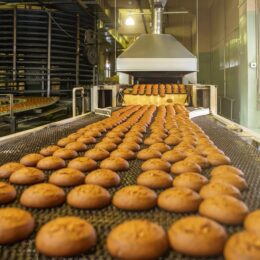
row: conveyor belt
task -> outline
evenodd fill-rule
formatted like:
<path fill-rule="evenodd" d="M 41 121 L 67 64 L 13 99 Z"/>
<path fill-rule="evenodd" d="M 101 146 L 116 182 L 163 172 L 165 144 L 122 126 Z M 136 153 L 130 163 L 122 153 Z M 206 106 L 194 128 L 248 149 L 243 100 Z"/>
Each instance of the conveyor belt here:
<path fill-rule="evenodd" d="M 46 259 L 46 257 L 39 255 L 35 249 L 34 242 L 34 238 L 41 225 L 58 216 L 71 215 L 77 215 L 90 221 L 96 229 L 98 236 L 98 244 L 91 253 L 68 259 L 112 259 L 109 255 L 105 247 L 105 240 L 111 228 L 127 219 L 134 218 L 144 218 L 157 222 L 167 229 L 173 222 L 180 218 L 190 214 L 177 214 L 166 212 L 157 208 L 148 211 L 140 212 L 129 212 L 121 211 L 112 206 L 99 210 L 84 210 L 74 209 L 65 204 L 63 206 L 50 209 L 29 209 L 35 218 L 37 223 L 34 234 L 28 239 L 10 246 L 0 246 L 0 259 Z M 256 149 L 240 139 L 236 135 L 219 125 L 209 116 L 199 117 L 193 120 L 203 128 L 203 129 L 216 144 L 221 149 L 232 159 L 233 164 L 244 171 L 249 185 L 249 190 L 243 193 L 243 198 L 251 210 L 253 210 L 260 207 L 260 156 Z M 17 160 L 22 156 L 30 152 L 37 152 L 42 147 L 50 144 L 54 144 L 58 139 L 63 137 L 85 125 L 101 119 L 101 117 L 90 115 L 82 119 L 72 123 L 40 131 L 35 134 L 13 140 L 0 145 L 0 164 L 13 160 Z M 127 185 L 135 183 L 136 178 L 141 171 L 140 168 L 141 161 L 135 160 L 130 162 L 130 170 L 118 173 L 122 179 L 121 187 Z M 201 259 L 210 259 L 212 260 L 223 259 L 223 257 L 200 258 L 194 258 L 181 255 L 169 250 L 169 252 L 162 259 L 180 260 Z M 233 233 L 241 229 L 243 226 L 227 226 L 227 230 L 229 234 Z M 17 199 L 15 202 L 8 205 L 22 208 Z M 16 186 L 18 193 L 18 199 L 24 187 Z M 113 194 L 118 188 L 114 188 L 109 190 Z M 203 172 L 208 175 L 209 170 Z M 71 189 L 67 188 L 66 193 Z"/>

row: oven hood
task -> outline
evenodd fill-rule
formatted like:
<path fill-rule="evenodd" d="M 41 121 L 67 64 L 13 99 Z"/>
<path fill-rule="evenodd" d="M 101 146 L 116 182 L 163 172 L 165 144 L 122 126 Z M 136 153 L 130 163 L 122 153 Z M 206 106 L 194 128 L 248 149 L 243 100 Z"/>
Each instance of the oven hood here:
<path fill-rule="evenodd" d="M 154 0 L 153 13 L 153 34 L 143 34 L 127 49 L 117 58 L 117 71 L 140 77 L 169 77 L 167 78 L 176 77 L 182 77 L 187 74 L 194 72 L 197 72 L 197 58 L 170 34 L 162 34 L 164 6 L 166 4 L 161 0 Z"/>

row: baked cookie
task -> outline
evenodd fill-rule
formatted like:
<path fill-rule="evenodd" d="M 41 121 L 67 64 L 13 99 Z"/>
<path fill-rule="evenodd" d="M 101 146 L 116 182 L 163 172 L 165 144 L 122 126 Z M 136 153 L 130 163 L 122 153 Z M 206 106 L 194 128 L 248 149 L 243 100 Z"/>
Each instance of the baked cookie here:
<path fill-rule="evenodd" d="M 147 160 L 155 158 L 161 158 L 161 152 L 154 149 L 148 148 L 144 149 L 143 149 L 137 153 L 137 159 L 142 160 Z"/>
<path fill-rule="evenodd" d="M 176 188 L 171 188 L 164 191 L 159 194 L 158 199 L 158 206 L 163 209 L 167 211 L 179 213 L 183 213 L 196 212 L 198 209 L 202 199 L 201 198 L 199 194 L 192 190 L 187 188 L 179 187 L 174 187 Z"/>
<path fill-rule="evenodd" d="M 32 167 L 24 167 L 14 172 L 11 176 L 9 180 L 12 183 L 20 185 L 30 185 L 39 183 L 44 181 L 45 177 L 43 172 L 40 170 L 36 168 Z"/>
<path fill-rule="evenodd" d="M 241 194 L 239 190 L 235 187 L 232 185 L 224 183 L 216 182 L 212 183 L 210 182 L 209 184 L 205 185 L 201 188 L 200 193 L 201 197 L 204 199 L 221 195 L 227 195 L 232 196 L 236 198 L 241 199 Z"/>
<path fill-rule="evenodd" d="M 0 205 L 2 204 L 6 204 L 11 202 L 15 200 L 16 196 L 16 190 L 13 186 L 9 184 L 4 182 L 0 182 Z"/>
<path fill-rule="evenodd" d="M 137 179 L 137 183 L 138 185 L 142 185 L 152 189 L 159 189 L 168 188 L 172 186 L 172 178 L 170 175 L 163 171 L 157 170 L 149 170 L 151 171 L 146 171 L 140 174 Z"/>
<path fill-rule="evenodd" d="M 166 233 L 163 228 L 159 225 L 155 223 L 145 220 L 141 220 L 137 219 L 135 220 L 129 220 L 122 223 L 112 229 L 107 238 L 107 248 L 112 257 L 119 259 L 156 259 L 161 256 L 165 253 L 168 247 L 168 241 Z"/>
<path fill-rule="evenodd" d="M 164 153 L 163 154 L 161 158 L 162 159 L 169 162 L 170 163 L 174 163 L 180 161 L 181 161 L 186 158 L 185 157 L 182 153 L 179 152 L 174 150 L 169 150 L 171 151 L 168 151 Z"/>
<path fill-rule="evenodd" d="M 170 228 L 168 232 L 169 239 L 172 249 L 183 254 L 197 257 L 202 256 L 213 256 L 222 254 L 223 249 L 227 238 L 227 234 L 224 228 L 220 225 L 214 221 L 203 217 L 195 216 L 191 216 L 182 218 L 174 223 Z"/>
<path fill-rule="evenodd" d="M 258 234 L 260 234 L 260 210 L 255 210 L 257 211 L 252 212 L 249 214 L 247 216 L 244 222 L 244 226 L 247 231 L 252 232 Z"/>
<path fill-rule="evenodd" d="M 57 150 L 53 153 L 53 156 L 61 158 L 65 160 L 73 159 L 77 157 L 78 155 L 78 153 L 74 150 L 66 148 L 62 148 Z"/>
<path fill-rule="evenodd" d="M 208 183 L 208 179 L 204 176 L 200 174 L 191 172 L 186 172 L 188 173 L 183 173 L 174 178 L 173 185 L 175 187 L 183 187 L 191 189 L 198 192 L 202 187 Z"/>
<path fill-rule="evenodd" d="M 216 152 L 209 154 L 207 157 L 208 161 L 212 166 L 227 165 L 231 164 L 231 161 L 229 157 L 225 156 L 226 155 L 219 153 L 214 153 Z"/>
<path fill-rule="evenodd" d="M 117 147 L 117 145 L 111 142 L 105 142 L 103 141 L 95 145 L 95 148 L 99 148 L 107 150 L 109 152 L 110 152 L 116 149 Z"/>
<path fill-rule="evenodd" d="M 141 169 L 144 171 L 155 170 L 159 170 L 167 172 L 169 172 L 171 167 L 170 163 L 161 159 L 150 159 L 141 164 Z"/>
<path fill-rule="evenodd" d="M 6 163 L 1 166 L 0 167 L 0 178 L 9 178 L 13 172 L 14 172 L 26 166 L 23 166 L 25 165 L 19 163 L 13 162 L 8 162 L 10 163 Z"/>
<path fill-rule="evenodd" d="M 80 142 L 86 144 L 86 145 L 90 144 L 94 144 L 98 141 L 93 137 L 89 136 L 90 137 L 82 136 L 78 138 L 77 141 L 78 142 Z"/>
<path fill-rule="evenodd" d="M 201 167 L 198 164 L 184 160 L 180 161 L 179 161 L 173 164 L 171 168 L 171 173 L 176 174 L 180 174 L 188 172 L 192 172 L 201 173 L 202 171 Z"/>
<path fill-rule="evenodd" d="M 89 158 L 85 157 L 78 157 L 72 160 L 68 163 L 68 168 L 72 168 L 83 172 L 90 171 L 91 171 L 97 168 L 97 162 Z"/>
<path fill-rule="evenodd" d="M 35 153 L 30 153 L 32 154 L 28 154 L 24 156 L 20 159 L 20 163 L 26 166 L 31 167 L 36 166 L 39 160 L 43 159 L 44 157 L 43 155 Z"/>
<path fill-rule="evenodd" d="M 0 211 L 0 244 L 4 245 L 5 244 L 9 244 L 17 242 L 27 238 L 33 231 L 35 224 L 34 220 L 31 214 L 28 212 L 24 210 L 17 208 L 1 208 Z"/>
<path fill-rule="evenodd" d="M 52 220 L 42 226 L 36 236 L 36 240 L 35 241 L 37 250 L 41 253 L 48 256 L 59 257 L 66 257 L 78 255 L 84 253 L 96 245 L 97 239 L 96 232 L 94 228 L 90 223 L 83 219 L 77 217 L 71 216 L 64 217 L 60 217 Z"/>
<path fill-rule="evenodd" d="M 238 175 L 242 177 L 244 176 L 244 173 L 239 169 L 233 166 L 227 165 L 222 165 L 220 166 L 214 167 L 212 171 L 211 170 L 211 175 L 214 176 L 220 174 L 228 173 L 229 174 L 234 174 Z"/>
<path fill-rule="evenodd" d="M 172 149 L 171 148 L 169 145 L 168 145 L 164 143 L 154 143 L 156 144 L 152 144 L 149 148 L 154 149 L 161 152 L 162 153 L 164 153 Z"/>
<path fill-rule="evenodd" d="M 132 160 L 136 158 L 136 154 L 131 150 L 123 148 L 118 148 L 112 152 L 111 155 L 113 157 L 118 157 L 122 158 L 126 160 Z"/>
<path fill-rule="evenodd" d="M 64 168 L 66 165 L 64 160 L 58 157 L 51 156 L 41 159 L 37 164 L 37 168 L 41 169 L 42 170 L 54 170 L 62 168 Z"/>
<path fill-rule="evenodd" d="M 241 224 L 245 218 L 248 213 L 248 209 L 247 207 L 242 201 L 235 198 L 231 196 L 225 195 L 219 195 L 219 196 L 207 198 L 201 204 L 199 208 L 199 213 L 204 216 L 210 218 L 223 224 L 232 225 Z"/>
<path fill-rule="evenodd" d="M 197 164 L 203 169 L 210 167 L 210 164 L 207 158 L 197 154 L 194 154 L 194 151 L 192 151 L 192 154 L 188 156 L 188 157 L 184 160 L 192 163 L 196 163 Z"/>
<path fill-rule="evenodd" d="M 242 231 L 237 233 L 236 233 L 229 238 L 225 246 L 224 253 L 225 259 L 228 260 L 259 260 L 260 258 L 259 236 L 259 234 L 253 233 L 246 231 Z"/>
<path fill-rule="evenodd" d="M 120 179 L 119 175 L 115 172 L 111 170 L 107 169 L 98 169 L 94 171 L 93 171 L 86 176 L 85 179 L 85 183 L 89 184 L 93 184 L 103 186 L 101 187 L 109 188 L 117 186 L 120 184 Z"/>
<path fill-rule="evenodd" d="M 35 184 L 24 190 L 20 198 L 20 203 L 24 206 L 32 208 L 49 208 L 53 207 L 58 206 L 64 203 L 65 199 L 65 192 L 60 188 L 55 185 L 48 183 L 43 183 L 39 184 Z"/>
<path fill-rule="evenodd" d="M 117 191 L 114 195 L 112 202 L 114 206 L 120 209 L 133 211 L 138 210 L 147 210 L 153 208 L 156 204 L 157 197 L 156 193 L 152 190 L 146 187 L 139 185 L 130 185 L 132 186 L 127 186 Z"/>
<path fill-rule="evenodd" d="M 87 150 L 87 145 L 83 143 L 77 141 L 73 141 L 75 142 L 72 142 L 66 145 L 65 148 L 77 151 L 78 152 L 84 151 Z"/>
<path fill-rule="evenodd" d="M 109 157 L 101 162 L 100 167 L 100 168 L 105 169 L 109 169 L 113 171 L 123 171 L 129 169 L 129 164 L 125 159 L 118 157 Z"/>
<path fill-rule="evenodd" d="M 68 144 L 74 142 L 74 140 L 70 138 L 66 137 L 64 138 L 63 138 L 59 140 L 58 139 L 57 145 L 61 147 L 64 147 Z"/>
<path fill-rule="evenodd" d="M 140 150 L 140 145 L 136 143 L 130 142 L 123 142 L 117 147 L 119 148 L 131 150 L 135 152 Z"/>
<path fill-rule="evenodd" d="M 70 186 L 75 186 L 84 183 L 84 180 L 85 176 L 82 172 L 75 169 L 69 168 L 63 168 L 52 173 L 49 178 L 49 182 L 58 186 L 65 186 L 63 187 Z"/>
<path fill-rule="evenodd" d="M 74 188 L 68 193 L 67 198 L 67 203 L 71 206 L 76 208 L 85 209 L 96 209 L 103 208 L 109 205 L 111 200 L 111 196 L 109 192 L 104 188 L 100 186 L 92 184 L 84 184 Z"/>

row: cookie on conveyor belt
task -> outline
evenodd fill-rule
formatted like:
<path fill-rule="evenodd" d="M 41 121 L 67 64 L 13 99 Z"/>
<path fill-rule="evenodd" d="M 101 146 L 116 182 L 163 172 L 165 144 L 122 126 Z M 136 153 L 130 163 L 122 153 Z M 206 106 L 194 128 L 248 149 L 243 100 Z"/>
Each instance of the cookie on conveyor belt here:
<path fill-rule="evenodd" d="M 25 165 L 19 163 L 13 162 L 8 162 L 10 163 L 6 163 L 1 166 L 0 167 L 0 178 L 9 178 L 13 172 L 14 172 L 26 166 L 23 166 Z"/>
<path fill-rule="evenodd" d="M 150 159 L 141 164 L 141 169 L 144 171 L 155 170 L 159 170 L 163 171 L 168 172 L 170 171 L 171 165 L 170 163 L 161 159 L 157 159 L 158 158 L 154 159 Z"/>
<path fill-rule="evenodd" d="M 117 186 L 120 184 L 120 176 L 115 172 L 111 170 L 107 169 L 97 169 L 97 170 L 90 172 L 85 178 L 85 183 L 89 184 L 93 184 L 103 186 L 101 187 L 109 188 Z"/>
<path fill-rule="evenodd" d="M 207 158 L 203 156 L 196 154 L 191 154 L 193 155 L 189 155 L 185 160 L 186 161 L 198 164 L 202 169 L 204 169 L 210 167 L 210 163 L 209 163 Z"/>
<path fill-rule="evenodd" d="M 37 164 L 37 168 L 41 169 L 42 170 L 54 170 L 62 168 L 64 168 L 66 165 L 64 160 L 58 157 L 51 156 L 41 159 Z"/>
<path fill-rule="evenodd" d="M 78 138 L 77 141 L 85 144 L 93 144 L 97 142 L 95 138 L 90 136 L 89 137 L 83 136 L 82 136 Z"/>
<path fill-rule="evenodd" d="M 75 169 L 69 168 L 63 168 L 52 173 L 49 178 L 49 182 L 58 186 L 74 186 L 79 185 L 84 183 L 84 180 L 85 176 L 82 172 Z"/>
<path fill-rule="evenodd" d="M 248 213 L 248 209 L 246 205 L 242 201 L 235 198 L 231 196 L 225 195 L 219 195 L 219 196 L 207 198 L 201 203 L 199 209 L 199 213 L 204 216 L 212 219 L 223 224 L 232 225 L 241 224 L 244 220 Z"/>
<path fill-rule="evenodd" d="M 83 172 L 90 171 L 91 171 L 97 168 L 97 162 L 89 158 L 85 157 L 78 157 L 72 160 L 68 163 L 68 168 L 72 168 Z"/>
<path fill-rule="evenodd" d="M 61 148 L 57 150 L 53 153 L 53 156 L 61 158 L 65 160 L 73 159 L 74 158 L 78 156 L 78 153 L 74 150 L 65 148 Z"/>
<path fill-rule="evenodd" d="M 228 173 L 229 174 L 234 174 L 238 175 L 242 177 L 245 175 L 241 170 L 233 166 L 227 165 L 222 165 L 220 166 L 214 167 L 210 174 L 213 176 L 220 174 Z"/>
<path fill-rule="evenodd" d="M 78 152 L 85 151 L 87 149 L 87 145 L 83 143 L 76 141 L 74 142 L 72 142 L 66 145 L 65 148 L 77 151 Z"/>
<path fill-rule="evenodd" d="M 205 199 L 211 197 L 213 197 L 221 195 L 227 195 L 232 196 L 236 198 L 241 199 L 241 194 L 239 190 L 235 187 L 232 185 L 224 183 L 217 182 L 211 183 L 211 182 L 206 185 L 205 185 L 201 188 L 200 193 L 201 197 Z"/>
<path fill-rule="evenodd" d="M 224 246 L 227 239 L 227 234 L 224 228 L 219 224 L 212 220 L 203 217 L 195 216 L 191 216 L 182 218 L 173 224 L 168 231 L 168 233 L 170 244 L 173 250 L 181 253 L 185 255 L 194 256 L 210 256 L 221 255 L 223 251 Z"/>
<path fill-rule="evenodd" d="M 27 238 L 33 231 L 35 225 L 35 221 L 30 213 L 24 210 L 17 208 L 1 208 L 0 211 L 0 244 L 9 244 L 17 242 Z"/>
<path fill-rule="evenodd" d="M 10 177 L 9 181 L 12 183 L 20 185 L 30 185 L 39 183 L 44 181 L 45 177 L 43 171 L 39 169 L 32 167 L 24 167 L 14 172 Z"/>
<path fill-rule="evenodd" d="M 231 162 L 230 158 L 225 155 L 220 153 L 214 153 L 216 152 L 209 154 L 207 157 L 209 163 L 213 166 L 227 165 L 231 164 Z"/>
<path fill-rule="evenodd" d="M 96 232 L 94 228 L 90 223 L 83 219 L 77 217 L 71 216 L 67 216 L 54 219 L 42 226 L 36 236 L 36 249 L 41 253 L 48 256 L 59 257 L 66 257 L 79 255 L 87 251 L 96 245 L 97 239 Z"/>
<path fill-rule="evenodd" d="M 20 198 L 20 203 L 24 206 L 32 208 L 49 208 L 53 207 L 58 206 L 64 203 L 65 199 L 65 193 L 62 189 L 55 185 L 48 183 L 43 183 L 39 184 L 35 184 L 24 190 Z"/>
<path fill-rule="evenodd" d="M 105 169 L 109 169 L 113 171 L 123 171 L 129 169 L 129 163 L 125 159 L 118 157 L 112 157 L 112 156 L 102 161 L 100 165 L 100 168 Z"/>
<path fill-rule="evenodd" d="M 96 161 L 104 160 L 105 159 L 110 156 L 110 154 L 107 150 L 100 148 L 96 147 L 87 151 L 86 152 L 84 156 Z"/>
<path fill-rule="evenodd" d="M 136 158 L 136 154 L 132 150 L 124 148 L 118 148 L 112 152 L 111 155 L 113 157 L 118 157 L 122 158 L 126 160 L 132 160 Z"/>
<path fill-rule="evenodd" d="M 175 187 L 185 187 L 193 190 L 199 192 L 202 187 L 208 183 L 208 179 L 204 176 L 198 173 L 190 172 L 186 172 L 188 173 L 183 173 L 174 178 L 173 185 Z"/>
<path fill-rule="evenodd" d="M 36 166 L 39 160 L 43 159 L 44 157 L 43 155 L 35 153 L 30 153 L 32 154 L 28 154 L 24 156 L 20 159 L 20 163 L 26 166 L 31 167 Z"/>
<path fill-rule="evenodd" d="M 244 222 L 244 226 L 247 231 L 252 232 L 258 234 L 260 234 L 260 210 L 256 210 L 256 211 L 251 212 L 246 218 Z"/>
<path fill-rule="evenodd" d="M 108 142 L 102 141 L 95 145 L 95 148 L 99 148 L 107 150 L 109 152 L 110 152 L 116 149 L 117 147 L 117 145 L 111 142 Z"/>
<path fill-rule="evenodd" d="M 198 164 L 184 160 L 180 161 L 179 161 L 173 164 L 171 168 L 171 172 L 174 174 L 181 174 L 187 172 L 194 172 L 201 173 L 202 171 L 201 167 Z"/>
<path fill-rule="evenodd" d="M 123 142 L 117 147 L 120 148 L 131 150 L 135 152 L 140 150 L 140 145 L 136 143 L 132 142 Z"/>
<path fill-rule="evenodd" d="M 144 149 L 143 149 L 137 153 L 137 158 L 141 160 L 147 160 L 155 158 L 161 158 L 161 154 L 162 155 L 160 151 L 154 149 L 148 148 Z"/>
<path fill-rule="evenodd" d="M 67 198 L 67 203 L 71 206 L 76 208 L 85 209 L 96 209 L 103 208 L 109 205 L 111 200 L 111 196 L 109 192 L 104 188 L 98 185 L 90 184 L 84 184 L 74 188 L 68 193 Z"/>
<path fill-rule="evenodd" d="M 156 205 L 157 201 L 157 197 L 156 193 L 152 190 L 146 187 L 139 185 L 131 185 L 123 188 L 117 191 L 114 195 L 112 202 L 114 206 L 120 209 L 127 210 L 147 210 L 152 208 Z"/>
<path fill-rule="evenodd" d="M 171 151 L 168 151 L 164 153 L 163 154 L 161 158 L 162 159 L 169 162 L 170 163 L 174 163 L 180 161 L 181 161 L 186 158 L 185 157 L 182 153 L 179 152 L 174 150 L 169 150 Z"/>
<path fill-rule="evenodd" d="M 260 239 L 259 234 L 253 233 L 246 231 L 242 231 L 232 235 L 228 240 L 225 246 L 224 253 L 225 259 L 228 260 L 259 260 L 260 258 Z"/>
<path fill-rule="evenodd" d="M 11 202 L 15 200 L 16 196 L 16 190 L 13 186 L 9 184 L 4 182 L 0 182 L 0 205 L 2 204 L 6 204 Z"/>
<path fill-rule="evenodd" d="M 194 212 L 198 211 L 199 206 L 202 200 L 199 194 L 192 190 L 187 188 L 179 187 L 175 187 L 166 190 L 160 193 L 158 197 L 158 206 L 163 209 L 167 211 L 179 213 L 185 213 Z"/>
<path fill-rule="evenodd" d="M 157 170 L 149 170 L 151 171 L 146 171 L 140 174 L 137 178 L 137 183 L 138 185 L 142 185 L 152 189 L 159 189 L 168 188 L 172 186 L 172 177 L 167 173 L 163 171 Z"/>
<path fill-rule="evenodd" d="M 238 175 L 231 173 L 219 173 L 211 178 L 211 182 L 218 182 L 230 184 L 234 186 L 240 190 L 241 191 L 242 191 L 248 188 L 247 182 L 246 182 L 244 178 L 243 178 Z"/>
<path fill-rule="evenodd" d="M 44 156 L 52 156 L 55 151 L 59 149 L 60 149 L 60 147 L 56 145 L 51 145 L 46 147 L 45 147 L 41 149 L 39 153 Z"/>
<path fill-rule="evenodd" d="M 122 223 L 112 229 L 107 238 L 107 243 L 106 241 L 107 248 L 112 257 L 114 257 L 117 259 L 156 259 L 161 256 L 165 253 L 168 247 L 168 241 L 166 233 L 162 227 L 156 223 L 151 222 L 147 220 L 136 219 L 134 220 L 129 220 Z"/>
<path fill-rule="evenodd" d="M 171 148 L 169 145 L 168 145 L 164 143 L 154 143 L 156 144 L 152 144 L 149 148 L 154 149 L 161 152 L 162 153 L 164 153 L 172 149 Z"/>

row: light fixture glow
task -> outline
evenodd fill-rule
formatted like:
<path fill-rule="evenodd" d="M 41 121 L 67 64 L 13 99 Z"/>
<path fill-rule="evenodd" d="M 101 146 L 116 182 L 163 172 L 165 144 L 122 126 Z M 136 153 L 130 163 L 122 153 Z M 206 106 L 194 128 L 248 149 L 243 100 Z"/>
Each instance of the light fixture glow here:
<path fill-rule="evenodd" d="M 135 25 L 135 23 L 134 19 L 130 16 L 128 16 L 125 22 L 125 23 L 127 26 L 131 26 Z"/>

